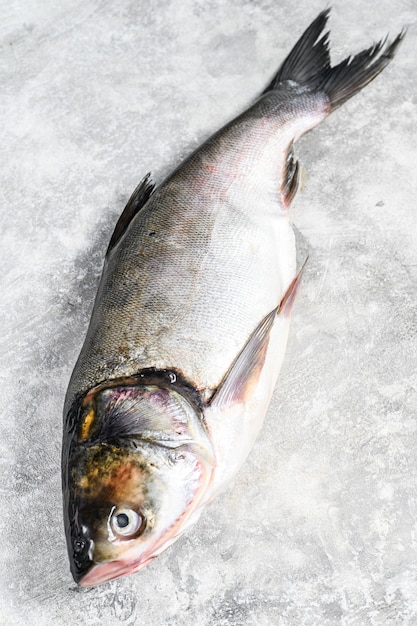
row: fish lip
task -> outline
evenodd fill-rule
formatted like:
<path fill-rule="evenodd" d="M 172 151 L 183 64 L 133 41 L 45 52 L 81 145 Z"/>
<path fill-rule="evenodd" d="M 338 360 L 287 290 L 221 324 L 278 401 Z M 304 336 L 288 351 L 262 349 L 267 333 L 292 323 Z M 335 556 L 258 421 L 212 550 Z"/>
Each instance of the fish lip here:
<path fill-rule="evenodd" d="M 126 561 L 120 560 L 109 561 L 104 563 L 95 564 L 76 582 L 80 587 L 87 588 L 115 580 L 126 575 L 136 572 L 143 568 L 153 559 L 150 557 L 133 564 L 128 564 Z"/>
<path fill-rule="evenodd" d="M 121 562 L 117 560 L 105 563 L 93 565 L 89 570 L 76 581 L 79 586 L 87 588 L 113 580 L 123 575 L 124 569 Z M 116 575 L 118 571 L 119 575 Z"/>

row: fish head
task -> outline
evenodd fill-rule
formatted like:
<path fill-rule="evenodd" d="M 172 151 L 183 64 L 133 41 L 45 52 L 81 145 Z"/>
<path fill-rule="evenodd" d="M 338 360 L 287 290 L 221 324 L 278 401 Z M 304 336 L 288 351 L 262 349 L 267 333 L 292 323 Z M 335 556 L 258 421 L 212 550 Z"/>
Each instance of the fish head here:
<path fill-rule="evenodd" d="M 120 386 L 100 391 L 83 404 L 81 424 L 70 445 L 64 449 L 63 477 L 64 495 L 64 516 L 69 557 L 74 580 L 81 586 L 93 586 L 140 570 L 176 540 L 200 514 L 210 482 L 214 464 L 208 440 L 204 442 L 204 436 L 192 406 L 184 398 L 172 391 L 151 386 L 143 387 Z M 127 411 L 130 427 L 120 416 Z M 116 431 L 124 433 L 117 438 Z M 110 432 L 112 437 L 102 437 Z"/>

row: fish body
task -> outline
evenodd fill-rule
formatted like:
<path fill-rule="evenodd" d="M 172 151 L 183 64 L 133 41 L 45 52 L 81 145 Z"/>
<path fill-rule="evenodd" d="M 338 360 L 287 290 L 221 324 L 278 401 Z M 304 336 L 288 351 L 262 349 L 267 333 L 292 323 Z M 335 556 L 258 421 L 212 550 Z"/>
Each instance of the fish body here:
<path fill-rule="evenodd" d="M 378 44 L 331 69 L 328 50 L 328 33 L 324 33 L 328 11 L 322 12 L 307 29 L 260 98 L 249 109 L 221 129 L 173 172 L 156 190 L 147 176 L 134 192 L 115 229 L 110 242 L 88 332 L 68 388 L 64 410 L 63 469 L 64 516 L 72 574 L 81 586 L 95 585 L 141 569 L 180 536 L 196 520 L 207 503 L 229 484 L 247 455 L 259 431 L 277 379 L 287 340 L 291 309 L 301 275 L 296 273 L 296 252 L 294 235 L 287 212 L 298 185 L 299 167 L 293 155 L 293 143 L 374 78 L 391 61 L 402 34 L 389 45 Z"/>

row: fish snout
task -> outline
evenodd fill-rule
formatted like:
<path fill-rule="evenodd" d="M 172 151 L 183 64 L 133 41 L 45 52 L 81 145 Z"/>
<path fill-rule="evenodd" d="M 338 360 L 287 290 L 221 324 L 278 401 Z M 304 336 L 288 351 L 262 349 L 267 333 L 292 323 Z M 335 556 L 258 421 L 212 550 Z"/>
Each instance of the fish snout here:
<path fill-rule="evenodd" d="M 93 561 L 92 557 L 94 545 L 93 540 L 88 537 L 86 532 L 81 530 L 79 535 L 77 535 L 73 538 L 72 545 L 72 550 L 71 569 L 75 582 L 79 583 L 80 581 L 91 568 L 93 565 Z"/>

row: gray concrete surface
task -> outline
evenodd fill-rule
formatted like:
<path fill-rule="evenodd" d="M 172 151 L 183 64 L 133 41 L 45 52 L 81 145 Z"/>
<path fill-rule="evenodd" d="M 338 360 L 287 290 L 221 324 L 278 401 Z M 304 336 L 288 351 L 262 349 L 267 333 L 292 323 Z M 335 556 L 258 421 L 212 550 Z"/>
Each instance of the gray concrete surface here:
<path fill-rule="evenodd" d="M 299 142 L 297 153 L 306 170 L 304 190 L 295 201 L 291 215 L 311 256 L 295 311 L 286 360 L 264 428 L 244 468 L 228 492 L 209 507 L 197 525 L 182 539 L 139 574 L 90 590 L 77 590 L 69 574 L 61 515 L 60 458 L 62 405 L 67 382 L 85 333 L 106 246 L 116 220 L 138 180 L 150 169 L 159 182 L 187 153 L 258 94 L 304 28 L 324 6 L 322 0 L 231 0 L 168 0 L 0 1 L 1 214 L 0 218 L 1 304 L 0 372 L 2 407 L 0 422 L 0 483 L 2 507 L 0 518 L 0 625 L 210 625 L 348 626 L 417 624 L 417 547 L 416 242 L 417 6 L 414 0 L 334 0 L 330 24 L 335 60 L 366 46 L 389 32 L 394 36 L 404 24 L 410 28 L 395 61 L 372 85 Z"/>

